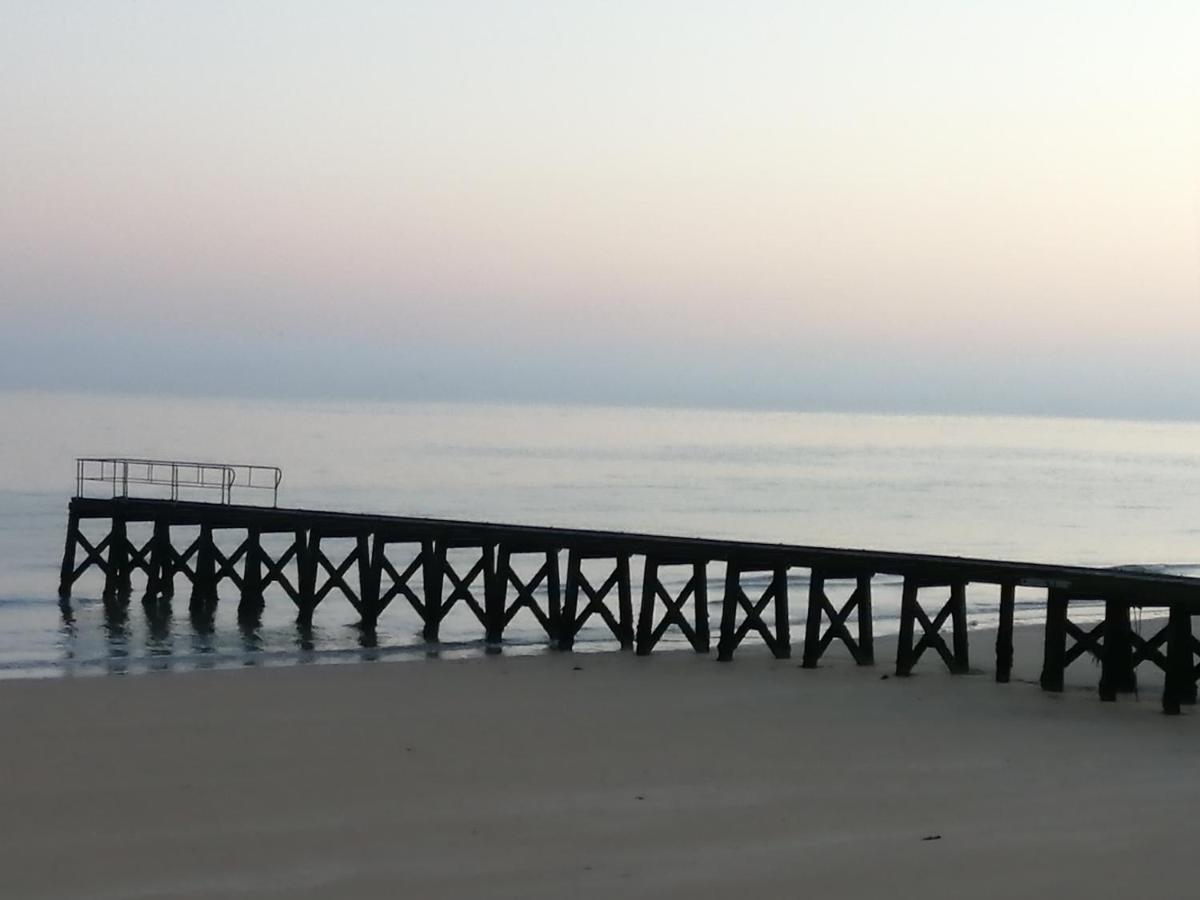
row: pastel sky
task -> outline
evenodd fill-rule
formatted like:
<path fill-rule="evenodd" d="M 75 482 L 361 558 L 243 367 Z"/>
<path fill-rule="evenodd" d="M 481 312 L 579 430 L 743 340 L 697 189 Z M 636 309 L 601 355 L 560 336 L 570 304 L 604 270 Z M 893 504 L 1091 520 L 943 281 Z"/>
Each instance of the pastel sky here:
<path fill-rule="evenodd" d="M 1200 417 L 1200 2 L 989 0 L 466 2 L 93 2 L 0 2 L 0 385 L 261 394 L 710 404 L 804 408 L 1043 412 L 1094 415 Z"/>

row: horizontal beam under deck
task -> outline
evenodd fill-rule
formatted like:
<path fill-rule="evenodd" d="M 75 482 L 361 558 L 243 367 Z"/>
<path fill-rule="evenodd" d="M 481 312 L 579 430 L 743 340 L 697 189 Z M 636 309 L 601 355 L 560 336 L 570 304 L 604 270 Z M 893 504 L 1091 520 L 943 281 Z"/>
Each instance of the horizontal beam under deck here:
<path fill-rule="evenodd" d="M 520 525 L 427 518 L 163 500 L 74 498 L 70 504 L 70 514 L 78 519 L 115 518 L 127 523 L 164 521 L 172 526 L 205 526 L 212 529 L 254 529 L 262 534 L 313 531 L 328 539 L 371 536 L 386 543 L 433 541 L 466 546 L 504 545 L 514 552 L 576 551 L 581 557 L 650 556 L 662 565 L 736 561 L 742 569 L 789 567 L 819 569 L 829 578 L 882 574 L 897 575 L 927 586 L 977 583 L 1067 590 L 1075 597 L 1121 598 L 1136 606 L 1158 606 L 1181 603 L 1200 613 L 1200 580 L 1122 570 L 949 556 L 656 535 L 640 533 Z"/>

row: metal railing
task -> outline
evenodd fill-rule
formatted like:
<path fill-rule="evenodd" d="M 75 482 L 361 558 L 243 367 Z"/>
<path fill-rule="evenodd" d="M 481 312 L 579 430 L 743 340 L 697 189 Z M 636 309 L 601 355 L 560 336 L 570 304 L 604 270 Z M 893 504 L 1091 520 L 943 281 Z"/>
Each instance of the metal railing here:
<path fill-rule="evenodd" d="M 281 469 L 272 466 L 129 458 L 77 458 L 76 463 L 76 497 L 83 497 L 88 484 L 104 484 L 109 486 L 112 497 L 127 498 L 142 485 L 169 488 L 171 500 L 179 500 L 182 492 L 219 492 L 219 503 L 228 505 L 232 502 L 234 490 L 271 491 L 271 506 L 277 506 L 279 485 L 282 479 Z"/>

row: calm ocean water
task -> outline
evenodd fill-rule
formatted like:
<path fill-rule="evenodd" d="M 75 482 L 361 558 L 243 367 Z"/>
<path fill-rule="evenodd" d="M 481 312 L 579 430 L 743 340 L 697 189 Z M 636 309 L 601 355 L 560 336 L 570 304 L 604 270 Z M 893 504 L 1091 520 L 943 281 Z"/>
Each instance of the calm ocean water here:
<path fill-rule="evenodd" d="M 280 505 L 984 556 L 1091 565 L 1140 565 L 1200 576 L 1200 424 L 1073 420 L 431 404 L 300 403 L 0 392 L 0 678 L 351 660 L 416 654 L 481 652 L 477 625 L 461 614 L 447 621 L 441 648 L 422 645 L 416 615 L 397 602 L 383 615 L 373 646 L 364 646 L 350 606 L 334 594 L 319 608 L 312 635 L 297 634 L 286 597 L 271 595 L 261 628 L 246 632 L 237 627 L 231 595 L 210 630 L 189 621 L 185 594 L 168 619 L 149 622 L 135 599 L 124 621 L 104 617 L 98 575 L 83 578 L 67 611 L 56 602 L 57 578 L 76 455 L 128 455 L 274 464 L 284 468 Z M 899 584 L 880 579 L 876 596 L 879 634 L 895 630 Z M 971 621 L 980 628 L 995 622 L 995 588 L 979 587 L 970 592 Z M 536 652 L 545 646 L 531 620 L 516 619 L 512 652 Z M 1019 617 L 1037 620 L 1042 596 L 1022 593 Z M 581 649 L 605 649 L 614 645 L 595 630 L 581 636 Z M 793 635 L 802 634 L 803 603 L 793 601 Z M 795 573 L 793 590 L 803 597 L 804 573 Z M 715 618 L 720 590 L 709 589 Z"/>

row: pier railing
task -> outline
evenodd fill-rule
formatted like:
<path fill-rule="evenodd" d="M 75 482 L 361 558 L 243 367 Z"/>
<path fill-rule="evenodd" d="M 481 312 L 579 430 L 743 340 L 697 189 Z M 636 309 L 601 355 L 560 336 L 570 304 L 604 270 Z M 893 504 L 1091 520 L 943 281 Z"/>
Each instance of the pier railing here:
<path fill-rule="evenodd" d="M 278 467 L 258 465 L 132 458 L 77 458 L 76 463 L 76 497 L 85 497 L 88 485 L 104 484 L 113 498 L 134 498 L 141 487 L 167 488 L 170 500 L 179 501 L 183 492 L 197 496 L 216 495 L 220 504 L 232 504 L 234 489 L 270 493 L 272 508 L 277 505 L 282 473 Z"/>

